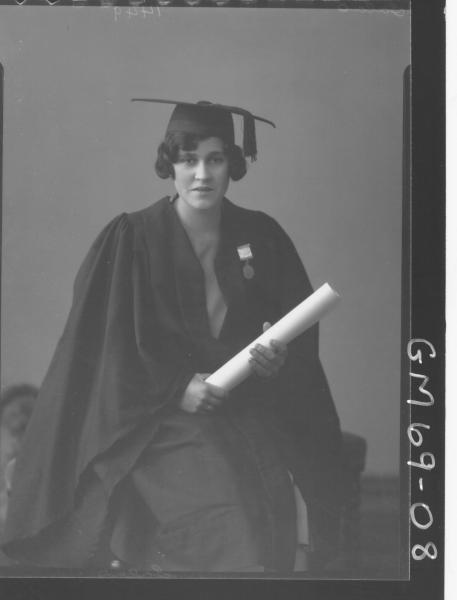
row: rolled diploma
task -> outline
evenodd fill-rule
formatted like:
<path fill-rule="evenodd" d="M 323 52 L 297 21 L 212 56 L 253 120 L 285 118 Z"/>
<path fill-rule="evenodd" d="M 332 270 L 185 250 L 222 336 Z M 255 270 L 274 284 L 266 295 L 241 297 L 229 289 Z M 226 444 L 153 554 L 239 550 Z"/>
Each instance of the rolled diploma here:
<path fill-rule="evenodd" d="M 288 313 L 216 371 L 207 378 L 207 382 L 229 391 L 247 378 L 252 372 L 249 363 L 250 354 L 249 350 L 257 344 L 269 346 L 271 340 L 277 340 L 283 343 L 287 344 L 320 320 L 338 301 L 340 297 L 331 287 L 328 283 L 325 283 L 312 294 Z"/>

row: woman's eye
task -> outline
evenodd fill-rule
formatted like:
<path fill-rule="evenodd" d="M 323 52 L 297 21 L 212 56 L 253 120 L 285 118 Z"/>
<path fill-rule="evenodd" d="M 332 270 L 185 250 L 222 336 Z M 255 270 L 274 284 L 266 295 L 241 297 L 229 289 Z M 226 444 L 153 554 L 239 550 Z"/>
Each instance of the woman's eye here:
<path fill-rule="evenodd" d="M 225 161 L 225 157 L 223 156 L 214 156 L 216 157 L 211 157 L 206 160 L 207 164 L 219 165 L 224 163 Z M 179 162 L 187 166 L 194 166 L 196 165 L 198 161 L 196 158 L 192 157 L 182 157 Z"/>

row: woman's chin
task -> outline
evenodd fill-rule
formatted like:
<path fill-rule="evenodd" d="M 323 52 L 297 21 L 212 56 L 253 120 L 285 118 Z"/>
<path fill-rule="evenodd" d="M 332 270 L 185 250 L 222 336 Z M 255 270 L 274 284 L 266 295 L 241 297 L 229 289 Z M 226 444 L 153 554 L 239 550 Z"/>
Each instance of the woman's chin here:
<path fill-rule="evenodd" d="M 214 210 L 220 207 L 222 202 L 221 198 L 212 197 L 208 194 L 194 194 L 188 203 L 192 209 L 202 211 L 210 210 Z"/>

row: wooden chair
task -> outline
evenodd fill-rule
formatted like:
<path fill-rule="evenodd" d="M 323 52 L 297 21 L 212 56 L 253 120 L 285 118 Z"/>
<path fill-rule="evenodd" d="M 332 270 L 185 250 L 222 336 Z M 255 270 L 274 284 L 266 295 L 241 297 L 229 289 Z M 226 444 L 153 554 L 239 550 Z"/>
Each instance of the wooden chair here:
<path fill-rule="evenodd" d="M 359 563 L 360 543 L 360 523 L 361 517 L 360 513 L 361 499 L 361 477 L 365 467 L 367 444 L 364 438 L 353 433 L 343 432 L 343 467 L 345 472 L 343 482 L 344 501 L 342 510 L 339 561 L 340 567 L 344 570 L 350 571 L 356 569 Z"/>

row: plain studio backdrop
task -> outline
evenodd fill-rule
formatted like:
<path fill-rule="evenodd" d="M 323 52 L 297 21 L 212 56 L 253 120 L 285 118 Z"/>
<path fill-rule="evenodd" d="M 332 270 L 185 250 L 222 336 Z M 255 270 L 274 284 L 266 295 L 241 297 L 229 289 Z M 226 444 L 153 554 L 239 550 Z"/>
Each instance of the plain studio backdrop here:
<path fill-rule="evenodd" d="M 367 473 L 396 475 L 399 467 L 400 413 L 401 301 L 402 163 L 402 73 L 410 61 L 410 21 L 409 12 L 341 10 L 171 8 L 134 13 L 127 8 L 1 6 L 0 11 L 0 59 L 5 69 L 2 302 L 2 386 L 24 381 L 41 384 L 69 311 L 74 277 L 92 241 L 104 225 L 119 212 L 140 209 L 173 191 L 172 182 L 157 179 L 153 166 L 156 150 L 163 136 L 171 107 L 130 103 L 132 97 L 159 97 L 194 101 L 202 99 L 244 107 L 275 122 L 277 129 L 259 123 L 257 130 L 259 156 L 241 182 L 231 184 L 227 196 L 240 205 L 265 211 L 277 219 L 293 239 L 315 288 L 327 281 L 343 296 L 340 305 L 321 322 L 321 355 L 344 429 L 364 436 L 368 443 Z"/>

